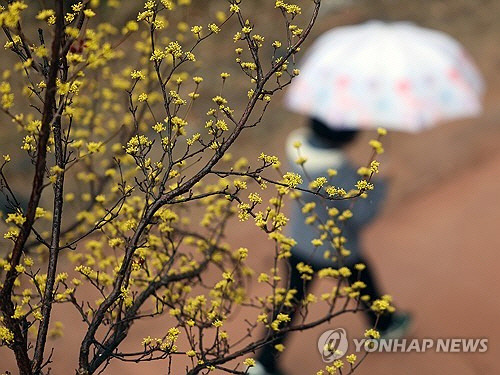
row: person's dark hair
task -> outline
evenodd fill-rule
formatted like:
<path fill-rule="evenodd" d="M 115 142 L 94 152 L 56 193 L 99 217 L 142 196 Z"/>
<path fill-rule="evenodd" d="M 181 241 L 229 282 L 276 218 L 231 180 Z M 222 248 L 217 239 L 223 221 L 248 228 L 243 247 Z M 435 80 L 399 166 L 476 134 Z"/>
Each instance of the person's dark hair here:
<path fill-rule="evenodd" d="M 314 135 L 315 135 L 325 143 L 328 147 L 335 148 L 340 148 L 344 146 L 353 141 L 358 133 L 358 131 L 354 129 L 334 129 L 330 127 L 320 120 L 311 117 L 310 123 L 311 129 Z"/>

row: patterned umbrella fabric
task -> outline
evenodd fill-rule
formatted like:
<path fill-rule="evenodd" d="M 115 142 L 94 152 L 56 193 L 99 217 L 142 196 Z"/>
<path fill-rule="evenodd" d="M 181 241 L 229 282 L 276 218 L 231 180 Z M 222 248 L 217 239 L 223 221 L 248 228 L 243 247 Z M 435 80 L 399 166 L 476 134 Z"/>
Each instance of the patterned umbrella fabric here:
<path fill-rule="evenodd" d="M 336 28 L 320 36 L 306 55 L 298 76 L 293 82 L 287 94 L 286 103 L 291 110 L 319 119 L 335 128 L 369 128 L 381 126 L 394 130 L 414 132 L 429 128 L 443 121 L 478 115 L 481 111 L 481 101 L 484 85 L 481 75 L 461 45 L 451 37 L 439 31 L 423 28 L 408 22 L 385 23 L 378 21 L 371 21 L 363 24 Z"/>

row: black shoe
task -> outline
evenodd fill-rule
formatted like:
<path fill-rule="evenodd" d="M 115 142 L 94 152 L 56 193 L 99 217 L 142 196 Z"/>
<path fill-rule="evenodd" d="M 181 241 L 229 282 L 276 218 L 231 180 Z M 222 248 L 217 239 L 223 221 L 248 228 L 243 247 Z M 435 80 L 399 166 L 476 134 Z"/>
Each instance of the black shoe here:
<path fill-rule="evenodd" d="M 391 322 L 387 328 L 383 330 L 380 330 L 381 339 L 399 339 L 404 337 L 408 334 L 412 324 L 412 319 L 410 314 L 406 313 L 395 313 L 392 317 Z"/>

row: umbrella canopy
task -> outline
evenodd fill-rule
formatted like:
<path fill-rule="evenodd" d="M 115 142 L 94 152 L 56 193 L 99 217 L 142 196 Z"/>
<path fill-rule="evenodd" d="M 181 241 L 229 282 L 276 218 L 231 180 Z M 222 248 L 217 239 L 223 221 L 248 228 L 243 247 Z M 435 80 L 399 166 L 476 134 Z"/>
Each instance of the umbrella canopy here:
<path fill-rule="evenodd" d="M 423 28 L 408 22 L 385 23 L 378 21 L 371 21 L 363 24 L 336 28 L 320 36 L 306 55 L 298 76 L 293 82 L 287 94 L 286 103 L 291 110 L 316 118 L 335 128 L 368 128 L 383 126 L 389 129 L 413 132 L 431 127 L 441 121 L 478 115 L 481 110 L 481 98 L 484 88 L 482 77 L 461 45 L 451 37 L 439 31 Z"/>

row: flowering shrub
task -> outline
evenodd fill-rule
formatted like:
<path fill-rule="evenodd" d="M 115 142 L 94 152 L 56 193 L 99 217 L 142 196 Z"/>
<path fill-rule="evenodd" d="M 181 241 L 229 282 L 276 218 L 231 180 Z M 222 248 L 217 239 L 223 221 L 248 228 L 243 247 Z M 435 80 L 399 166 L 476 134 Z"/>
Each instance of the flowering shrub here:
<path fill-rule="evenodd" d="M 120 5 L 119 0 L 72 2 L 56 0 L 50 9 L 15 0 L 1 8 L 0 22 L 6 37 L 5 49 L 20 60 L 13 68 L 4 66 L 0 86 L 2 111 L 17 125 L 20 144 L 14 158 L 31 160 L 34 172 L 27 206 L 22 204 L 21 191 L 12 188 L 8 178 L 17 172 L 9 168 L 12 155 L 4 154 L 0 167 L 0 188 L 8 204 L 0 263 L 0 344 L 14 352 L 20 374 L 46 374 L 51 362 L 47 340 L 62 335 L 62 324 L 51 321 L 51 312 L 57 304 L 71 304 L 81 316 L 83 326 L 79 357 L 74 359 L 78 374 L 98 374 L 113 360 L 165 360 L 168 365 L 180 358 L 186 360 L 189 375 L 217 370 L 243 374 L 254 363 L 253 352 L 275 339 L 278 332 L 312 328 L 344 312 L 360 309 L 361 287 L 348 285 L 348 268 L 320 270 L 320 276 L 336 279 L 336 289 L 320 298 L 330 308 L 323 318 L 307 323 L 289 325 L 288 309 L 296 304 L 285 280 L 280 277 L 279 260 L 288 258 L 294 241 L 282 232 L 288 220 L 283 211 L 283 202 L 290 197 L 300 200 L 300 194 L 316 194 L 327 202 L 362 195 L 372 188 L 371 176 L 378 171 L 378 162 L 372 161 L 351 193 L 332 185 L 333 172 L 303 188 L 301 175 L 281 172 L 279 159 L 269 154 L 254 155 L 254 164 L 243 158 L 233 161 L 228 151 L 241 134 L 260 124 L 274 94 L 299 74 L 293 59 L 311 30 L 319 10 L 320 0 L 306 1 L 309 15 L 304 16 L 299 5 L 276 0 L 273 11 L 282 18 L 286 33 L 281 40 L 270 40 L 257 32 L 249 16 L 253 1 L 231 0 L 216 2 L 226 8 L 207 24 L 188 24 L 185 8 L 200 7 L 187 0 L 149 0 L 140 5 L 135 18 L 122 24 L 102 22 L 99 12 Z M 252 254 L 252 247 L 232 249 L 223 239 L 229 223 L 251 220 L 268 235 L 275 255 L 273 267 L 255 278 L 269 286 L 266 296 L 251 296 L 245 280 L 255 274 L 245 263 Z M 235 46 L 234 60 L 242 76 L 239 82 L 248 82 L 244 107 L 232 107 L 231 98 L 239 93 L 224 90 L 233 74 L 210 71 L 203 77 L 197 54 L 217 34 Z M 119 349 L 135 320 L 167 315 L 171 325 L 155 337 L 145 337 L 133 354 Z M 321 229 L 311 247 L 330 240 L 337 256 L 343 256 L 342 225 L 353 213 L 332 211 L 329 223 L 314 223 Z M 256 311 L 244 339 L 232 338 L 223 326 L 235 313 L 235 306 L 245 304 Z M 218 82 L 221 92 L 204 101 L 204 82 Z M 312 294 L 299 304 L 307 317 L 307 306 L 318 301 Z M 372 305 L 381 311 L 392 308 L 382 299 Z M 273 198 L 266 203 L 258 191 L 272 190 Z M 313 271 L 302 263 L 300 271 L 306 280 Z M 371 143 L 376 152 L 382 147 L 378 139 Z M 217 280 L 209 282 L 205 275 L 217 275 Z M 349 356 L 351 369 L 355 368 L 355 357 Z M 269 332 L 259 339 L 260 330 Z"/>

